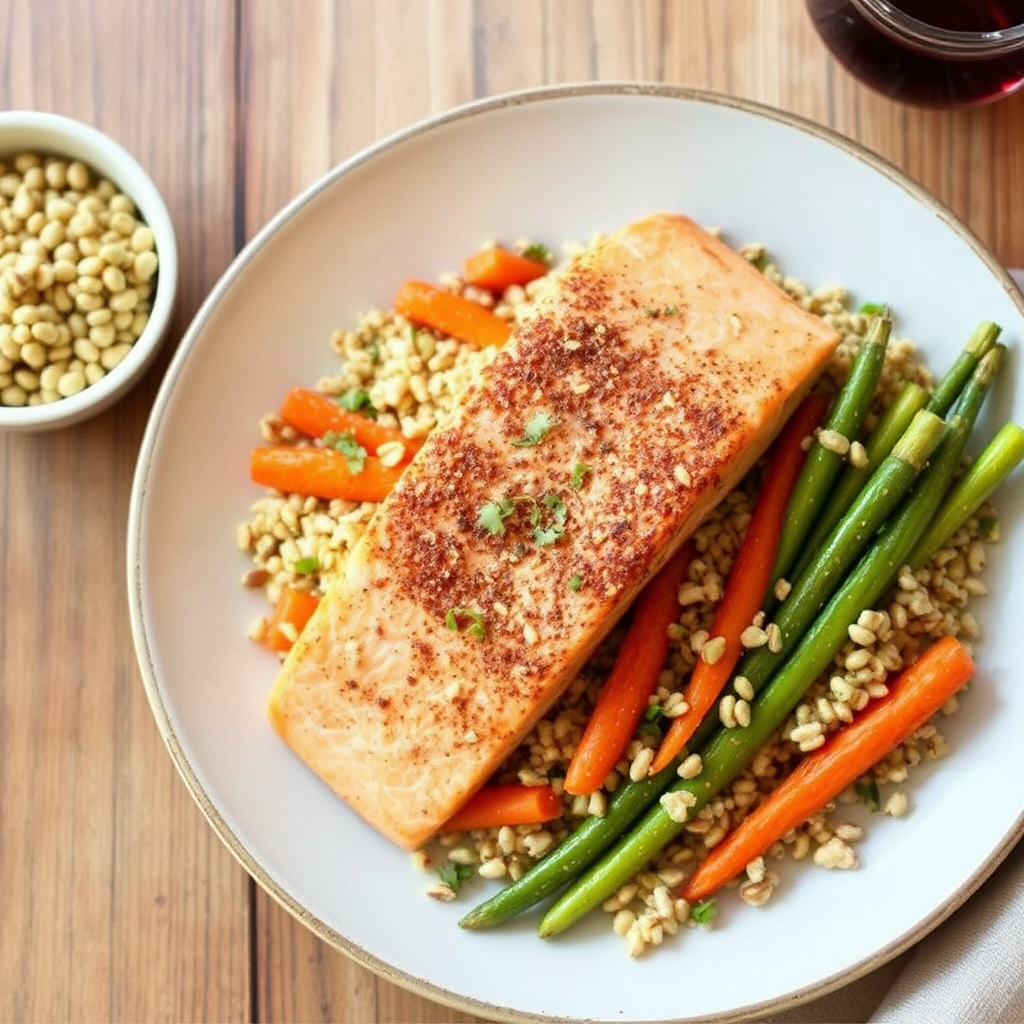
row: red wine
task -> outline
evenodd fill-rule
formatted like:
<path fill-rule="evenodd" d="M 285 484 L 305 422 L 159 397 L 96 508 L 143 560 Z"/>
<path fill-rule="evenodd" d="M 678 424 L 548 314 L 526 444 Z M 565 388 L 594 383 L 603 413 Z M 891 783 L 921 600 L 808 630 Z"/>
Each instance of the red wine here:
<path fill-rule="evenodd" d="M 1024 0 L 890 0 L 891 7 L 934 28 L 959 32 L 979 33 L 1012 30 L 1022 34 L 1015 47 L 1004 42 L 998 52 L 955 53 L 941 46 L 926 50 L 921 43 L 895 35 L 849 0 L 807 0 L 807 7 L 816 28 L 837 59 L 860 80 L 891 98 L 924 106 L 955 106 L 976 105 L 1002 97 L 1024 84 Z"/>

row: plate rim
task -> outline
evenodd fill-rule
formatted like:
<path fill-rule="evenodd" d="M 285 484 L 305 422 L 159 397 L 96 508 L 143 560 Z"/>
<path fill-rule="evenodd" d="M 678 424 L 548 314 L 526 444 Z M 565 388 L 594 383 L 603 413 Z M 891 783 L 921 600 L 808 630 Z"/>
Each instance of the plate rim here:
<path fill-rule="evenodd" d="M 153 717 L 176 770 L 213 831 L 250 877 L 279 905 L 321 940 L 373 973 L 417 995 L 454 1009 L 500 1021 L 575 1022 L 579 1018 L 521 1012 L 456 992 L 396 968 L 336 931 L 299 903 L 275 881 L 237 837 L 203 787 L 177 735 L 156 673 L 142 611 L 143 590 L 140 528 L 153 458 L 162 422 L 174 388 L 213 311 L 266 243 L 302 208 L 337 181 L 390 150 L 442 126 L 498 111 L 540 102 L 578 98 L 635 96 L 677 100 L 740 111 L 818 138 L 877 171 L 930 210 L 968 245 L 1024 317 L 1024 294 L 988 247 L 948 206 L 892 162 L 832 128 L 762 102 L 702 89 L 655 82 L 623 80 L 604 82 L 577 82 L 526 88 L 474 100 L 427 117 L 382 137 L 335 165 L 290 200 L 259 229 L 230 262 L 195 312 L 165 370 L 140 443 L 130 494 L 126 547 L 130 624 L 136 660 Z M 961 907 L 997 869 L 1024 834 L 1024 810 L 999 845 L 960 888 L 909 931 L 845 969 L 788 994 L 730 1011 L 685 1018 L 695 1024 L 751 1020 L 769 1013 L 795 1008 L 858 980 L 915 945 Z"/>

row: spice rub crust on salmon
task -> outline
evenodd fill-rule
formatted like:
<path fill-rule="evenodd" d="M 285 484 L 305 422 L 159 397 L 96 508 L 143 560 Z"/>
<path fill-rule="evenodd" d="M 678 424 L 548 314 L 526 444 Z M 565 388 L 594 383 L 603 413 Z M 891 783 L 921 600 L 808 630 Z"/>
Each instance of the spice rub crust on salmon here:
<path fill-rule="evenodd" d="M 269 700 L 270 721 L 293 751 L 367 822 L 405 849 L 421 846 L 490 777 L 566 687 L 646 582 L 758 459 L 831 356 L 839 337 L 822 320 L 806 312 L 727 246 L 681 215 L 653 215 L 604 238 L 558 273 L 445 426 L 436 429 L 378 510 L 282 666 Z"/>

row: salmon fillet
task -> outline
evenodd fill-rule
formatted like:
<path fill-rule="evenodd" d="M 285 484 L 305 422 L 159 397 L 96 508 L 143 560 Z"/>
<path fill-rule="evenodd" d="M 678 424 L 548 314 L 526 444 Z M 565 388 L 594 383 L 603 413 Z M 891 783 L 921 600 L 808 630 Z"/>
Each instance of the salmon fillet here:
<path fill-rule="evenodd" d="M 283 665 L 270 696 L 269 717 L 281 737 L 310 768 L 372 826 L 406 849 L 420 846 L 490 777 L 555 701 L 646 582 L 758 459 L 827 362 L 838 341 L 835 331 L 791 300 L 734 251 L 681 215 L 654 215 L 604 238 L 558 274 L 447 423 L 432 434 L 376 513 Z"/>

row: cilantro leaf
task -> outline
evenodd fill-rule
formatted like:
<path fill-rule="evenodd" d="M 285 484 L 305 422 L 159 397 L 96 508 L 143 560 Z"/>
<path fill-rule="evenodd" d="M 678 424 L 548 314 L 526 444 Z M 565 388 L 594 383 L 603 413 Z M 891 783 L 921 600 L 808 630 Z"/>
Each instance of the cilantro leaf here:
<path fill-rule="evenodd" d="M 864 302 L 858 309 L 858 313 L 865 315 L 878 315 L 884 312 L 886 308 L 885 304 L 870 302 Z"/>
<path fill-rule="evenodd" d="M 476 523 L 478 527 L 495 536 L 500 536 L 504 534 L 505 528 L 504 520 L 513 513 L 515 505 L 512 499 L 505 498 L 498 501 L 488 501 L 478 511 Z"/>
<path fill-rule="evenodd" d="M 464 628 L 467 635 L 479 640 L 486 639 L 486 630 L 483 613 L 470 608 L 452 608 L 446 613 L 445 624 L 448 629 L 458 632 Z"/>
<path fill-rule="evenodd" d="M 437 868 L 437 873 L 442 883 L 456 893 L 460 891 L 463 881 L 473 876 L 474 870 L 472 865 L 459 864 L 452 862 L 446 862 Z"/>
<path fill-rule="evenodd" d="M 324 445 L 337 451 L 344 456 L 349 471 L 354 474 L 360 473 L 364 467 L 367 454 L 366 450 L 358 443 L 352 431 L 335 432 L 331 431 L 322 436 Z"/>
<path fill-rule="evenodd" d="M 858 798 L 868 807 L 871 812 L 878 812 L 880 808 L 880 797 L 878 785 L 874 780 L 869 782 L 858 782 L 855 787 Z"/>
<path fill-rule="evenodd" d="M 709 898 L 698 903 L 691 907 L 690 914 L 692 920 L 699 925 L 709 925 L 717 915 L 717 907 L 714 898 Z"/>
<path fill-rule="evenodd" d="M 553 255 L 550 249 L 541 243 L 534 242 L 529 245 L 522 251 L 522 255 L 526 258 L 536 260 L 550 265 L 553 259 Z"/>
<path fill-rule="evenodd" d="M 555 543 L 564 534 L 567 511 L 565 504 L 558 494 L 550 493 L 542 497 L 539 504 L 531 508 L 530 519 L 533 530 L 533 537 L 538 546 L 548 546 Z M 545 523 L 542 519 L 541 504 L 549 514 Z"/>
<path fill-rule="evenodd" d="M 593 472 L 593 467 L 580 461 L 576 461 L 572 468 L 570 484 L 573 490 L 580 490 L 583 485 L 586 476 Z"/>
<path fill-rule="evenodd" d="M 293 568 L 296 573 L 307 575 L 317 572 L 321 567 L 318 559 L 314 556 L 300 558 L 294 562 Z"/>
<path fill-rule="evenodd" d="M 996 516 L 985 516 L 979 519 L 978 526 L 979 534 L 984 538 L 989 538 L 993 533 L 998 523 Z"/>
<path fill-rule="evenodd" d="M 582 588 L 584 581 L 582 575 L 577 573 L 569 578 L 568 585 L 570 590 L 577 592 Z"/>
<path fill-rule="evenodd" d="M 523 437 L 511 442 L 512 446 L 523 447 L 530 447 L 538 445 L 556 424 L 550 413 L 542 410 L 533 414 L 527 422 Z"/>
<path fill-rule="evenodd" d="M 347 410 L 356 413 L 360 413 L 372 419 L 376 419 L 379 411 L 374 407 L 369 394 L 366 390 L 353 387 L 342 393 L 337 400 L 340 405 Z"/>

